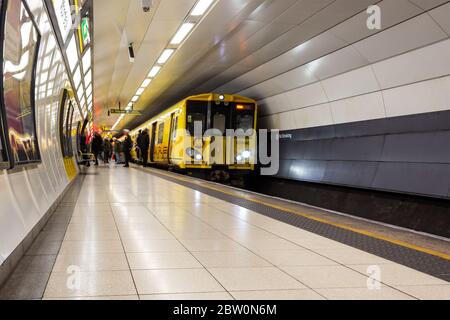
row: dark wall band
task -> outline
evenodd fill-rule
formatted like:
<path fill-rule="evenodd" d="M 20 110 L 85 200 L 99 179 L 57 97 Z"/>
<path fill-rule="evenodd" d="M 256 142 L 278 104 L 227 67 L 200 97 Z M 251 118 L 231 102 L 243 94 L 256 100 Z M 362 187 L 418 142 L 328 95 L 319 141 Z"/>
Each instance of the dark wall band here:
<path fill-rule="evenodd" d="M 277 177 L 293 180 L 354 187 L 367 189 L 411 194 L 446 199 L 450 199 L 450 111 L 437 112 L 413 115 L 296 130 L 282 132 L 280 142 L 280 170 Z"/>

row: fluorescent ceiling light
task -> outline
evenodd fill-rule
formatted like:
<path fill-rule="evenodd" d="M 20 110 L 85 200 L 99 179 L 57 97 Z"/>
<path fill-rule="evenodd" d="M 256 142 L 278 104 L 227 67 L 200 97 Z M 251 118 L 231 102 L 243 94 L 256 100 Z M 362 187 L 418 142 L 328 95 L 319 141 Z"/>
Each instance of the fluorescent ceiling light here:
<path fill-rule="evenodd" d="M 162 67 L 156 66 L 154 66 L 149 73 L 148 76 L 151 78 L 155 77 L 159 72 L 161 68 Z"/>
<path fill-rule="evenodd" d="M 149 79 L 148 79 L 144 80 L 144 81 L 141 86 L 143 88 L 147 88 L 151 82 L 153 80 Z"/>
<path fill-rule="evenodd" d="M 214 1 L 212 0 L 199 0 L 193 10 L 191 14 L 193 16 L 200 16 L 204 14 L 208 9 L 212 3 Z"/>
<path fill-rule="evenodd" d="M 180 44 L 186 37 L 192 29 L 194 26 L 194 24 L 192 23 L 183 23 L 183 24 L 179 29 L 171 41 L 171 44 L 176 45 Z"/>
<path fill-rule="evenodd" d="M 171 56 L 174 52 L 176 50 L 172 49 L 167 49 L 165 50 L 164 50 L 160 57 L 158 61 L 159 64 L 163 64 L 166 63 Z"/>
<path fill-rule="evenodd" d="M 143 95 L 141 94 L 146 90 L 143 88 L 139 88 L 136 93 L 137 96 Z"/>
<path fill-rule="evenodd" d="M 139 97 L 140 96 L 135 96 L 130 100 L 133 102 L 134 102 L 138 101 Z"/>

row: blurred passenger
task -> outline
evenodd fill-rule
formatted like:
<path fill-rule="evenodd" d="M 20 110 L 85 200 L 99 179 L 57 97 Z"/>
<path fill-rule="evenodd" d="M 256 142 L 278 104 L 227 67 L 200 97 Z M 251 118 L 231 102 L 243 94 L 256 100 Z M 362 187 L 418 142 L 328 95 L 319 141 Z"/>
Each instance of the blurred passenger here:
<path fill-rule="evenodd" d="M 80 137 L 80 150 L 82 154 L 82 159 L 86 167 L 90 167 L 90 163 L 89 158 L 87 154 L 89 150 L 88 149 L 89 145 L 87 143 L 87 138 L 85 134 L 83 133 Z"/>
<path fill-rule="evenodd" d="M 125 166 L 123 167 L 129 167 L 129 163 L 131 160 L 131 150 L 133 146 L 133 142 L 128 132 L 126 132 L 125 135 L 125 139 L 123 143 L 123 151 L 125 155 Z"/>
<path fill-rule="evenodd" d="M 147 166 L 148 158 L 148 154 L 150 141 L 149 132 L 147 128 L 142 132 L 141 141 L 140 139 L 141 144 L 140 149 L 141 149 L 142 157 L 142 164 L 144 167 Z"/>
<path fill-rule="evenodd" d="M 142 130 L 139 130 L 138 133 L 136 141 L 136 149 L 135 147 L 137 159 L 136 159 L 139 163 L 142 159 L 142 151 L 141 147 L 142 141 Z"/>
<path fill-rule="evenodd" d="M 101 136 L 98 132 L 95 132 L 94 135 L 92 143 L 92 153 L 94 154 L 95 160 L 95 166 L 98 166 L 98 159 L 103 150 L 103 140 Z"/>
<path fill-rule="evenodd" d="M 115 138 L 113 139 L 114 143 L 114 152 L 115 160 L 116 164 L 121 164 L 121 155 L 120 155 L 122 151 L 121 141 Z"/>
<path fill-rule="evenodd" d="M 104 152 L 104 162 L 107 164 L 109 164 L 109 160 L 111 157 L 112 150 L 112 146 L 111 142 L 109 138 L 106 138 L 104 141 Z"/>

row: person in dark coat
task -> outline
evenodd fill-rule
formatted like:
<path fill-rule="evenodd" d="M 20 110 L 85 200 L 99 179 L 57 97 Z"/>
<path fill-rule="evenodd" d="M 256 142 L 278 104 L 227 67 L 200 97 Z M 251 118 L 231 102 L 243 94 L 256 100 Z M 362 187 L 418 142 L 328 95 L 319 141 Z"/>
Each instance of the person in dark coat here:
<path fill-rule="evenodd" d="M 141 146 L 140 146 L 142 157 L 142 163 L 144 167 L 147 166 L 148 158 L 148 152 L 149 148 L 150 140 L 148 129 L 144 129 L 142 133 L 141 140 Z"/>
<path fill-rule="evenodd" d="M 129 167 L 129 163 L 131 160 L 131 150 L 133 146 L 133 142 L 128 132 L 126 132 L 125 135 L 125 139 L 122 146 L 123 146 L 123 151 L 125 155 L 125 166 L 123 167 Z"/>
<path fill-rule="evenodd" d="M 98 158 L 101 153 L 103 150 L 103 140 L 101 136 L 98 132 L 95 132 L 94 135 L 92 143 L 92 153 L 94 154 L 95 160 L 95 165 L 98 166 Z"/>
<path fill-rule="evenodd" d="M 83 133 L 80 137 L 80 150 L 82 154 L 82 158 L 85 166 L 88 167 L 90 167 L 90 163 L 89 158 L 86 154 L 88 153 L 88 149 L 87 138 L 85 134 Z"/>
<path fill-rule="evenodd" d="M 136 149 L 135 147 L 137 158 L 136 160 L 139 162 L 141 160 L 142 156 L 142 148 L 141 150 L 142 142 L 142 130 L 139 130 L 138 133 L 136 141 Z"/>
<path fill-rule="evenodd" d="M 104 161 L 107 165 L 109 162 L 110 157 L 111 159 L 112 149 L 112 144 L 110 139 L 108 138 L 107 137 L 104 141 Z"/>

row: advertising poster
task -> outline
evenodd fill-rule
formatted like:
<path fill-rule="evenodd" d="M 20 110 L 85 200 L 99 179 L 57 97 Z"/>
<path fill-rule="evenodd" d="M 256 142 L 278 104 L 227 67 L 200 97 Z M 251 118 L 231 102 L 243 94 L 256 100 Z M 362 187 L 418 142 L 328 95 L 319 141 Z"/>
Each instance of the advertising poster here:
<path fill-rule="evenodd" d="M 9 166 L 7 151 L 3 134 L 4 133 L 2 112 L 0 112 L 0 168 L 1 168 Z M 2 14 L 2 23 L 1 28 L 3 28 L 3 2 L 4 1 L 0 0 L 0 11 Z M 1 38 L 3 38 L 3 35 L 0 35 Z M 0 108 L 2 107 L 0 104 Z"/>
<path fill-rule="evenodd" d="M 40 161 L 40 156 L 36 133 L 34 110 L 34 85 L 33 81 L 37 50 L 40 40 L 40 36 L 27 8 L 22 1 L 8 1 L 5 23 L 4 36 L 3 67 L 3 99 L 5 110 L 5 125 L 7 129 L 11 150 L 10 159 L 15 164 L 23 164 Z"/>

